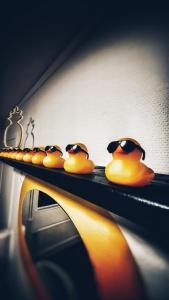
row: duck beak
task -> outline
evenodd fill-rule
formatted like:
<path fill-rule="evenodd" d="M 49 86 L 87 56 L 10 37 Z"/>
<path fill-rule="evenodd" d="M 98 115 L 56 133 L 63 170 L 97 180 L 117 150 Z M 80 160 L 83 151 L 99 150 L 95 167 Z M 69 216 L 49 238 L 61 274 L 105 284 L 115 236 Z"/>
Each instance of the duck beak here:
<path fill-rule="evenodd" d="M 72 147 L 68 152 L 69 153 L 74 153 L 74 151 Z"/>
<path fill-rule="evenodd" d="M 124 150 L 119 146 L 118 146 L 115 152 L 115 153 L 124 154 Z"/>

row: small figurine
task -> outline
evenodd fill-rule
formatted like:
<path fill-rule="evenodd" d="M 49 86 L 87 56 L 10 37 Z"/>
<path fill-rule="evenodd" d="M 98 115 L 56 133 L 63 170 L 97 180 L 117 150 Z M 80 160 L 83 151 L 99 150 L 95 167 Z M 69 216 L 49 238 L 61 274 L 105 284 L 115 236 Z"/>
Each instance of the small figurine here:
<path fill-rule="evenodd" d="M 93 162 L 87 158 L 89 158 L 89 156 L 88 151 L 86 146 L 84 144 L 80 143 L 74 143 L 76 144 L 71 144 L 67 145 L 66 150 L 69 154 L 69 157 L 65 160 L 64 165 L 65 172 L 66 171 L 71 173 L 82 174 L 87 174 L 92 173 L 92 172 L 94 168 L 95 167 Z"/>
<path fill-rule="evenodd" d="M 5 148 L 3 148 L 1 153 L 1 157 L 6 157 L 7 155 L 7 149 Z"/>
<path fill-rule="evenodd" d="M 17 149 L 19 148 L 13 148 L 13 149 L 9 156 L 8 157 L 8 158 L 13 159 L 13 156 L 17 154 Z"/>
<path fill-rule="evenodd" d="M 25 148 L 24 151 L 25 153 L 23 157 L 23 161 L 28 163 L 32 163 L 32 158 L 34 154 L 35 156 L 35 151 L 34 153 L 33 149 L 29 148 Z"/>
<path fill-rule="evenodd" d="M 9 148 L 8 155 L 8 156 L 6 157 L 11 158 L 12 153 L 14 152 L 14 148 Z"/>
<path fill-rule="evenodd" d="M 52 168 L 63 168 L 64 162 L 65 160 L 61 157 L 63 154 L 60 147 L 56 145 L 50 145 L 52 146 L 47 146 L 45 147 L 45 151 L 47 155 L 43 160 L 43 164 L 45 167 Z"/>
<path fill-rule="evenodd" d="M 12 159 L 16 159 L 17 154 L 22 150 L 19 148 L 15 148 L 14 152 L 11 154 L 10 158 Z"/>
<path fill-rule="evenodd" d="M 145 151 L 136 140 L 129 138 L 124 138 L 117 141 L 113 141 L 108 145 L 107 149 L 109 153 L 112 153 L 113 159 L 106 167 L 105 172 L 107 179 L 113 183 L 130 186 L 143 186 L 148 184 L 152 181 L 155 176 L 153 170 L 149 168 L 144 164 L 140 162 L 141 156 L 144 161 L 145 157 Z"/>
<path fill-rule="evenodd" d="M 36 147 L 33 149 L 34 155 L 32 157 L 32 164 L 41 165 L 43 165 L 43 160 L 46 156 L 46 152 L 44 151 L 44 147 Z"/>
<path fill-rule="evenodd" d="M 23 149 L 20 149 L 20 150 L 16 155 L 15 159 L 19 161 L 23 161 L 23 156 L 24 158 L 25 153 Z"/>

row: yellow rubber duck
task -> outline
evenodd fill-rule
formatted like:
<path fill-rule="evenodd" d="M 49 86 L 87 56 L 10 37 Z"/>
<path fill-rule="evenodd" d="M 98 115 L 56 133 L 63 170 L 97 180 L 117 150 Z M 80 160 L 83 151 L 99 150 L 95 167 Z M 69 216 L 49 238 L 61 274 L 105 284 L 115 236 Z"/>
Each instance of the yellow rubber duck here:
<path fill-rule="evenodd" d="M 3 150 L 1 154 L 2 157 L 6 157 L 8 155 L 7 150 L 6 148 L 3 148 Z"/>
<path fill-rule="evenodd" d="M 44 151 L 44 147 L 35 147 L 33 150 L 34 154 L 32 158 L 32 164 L 41 165 L 43 165 L 43 160 L 46 156 L 46 152 Z"/>
<path fill-rule="evenodd" d="M 11 154 L 10 158 L 12 159 L 16 159 L 17 154 L 22 150 L 20 148 L 16 148 L 12 154 Z"/>
<path fill-rule="evenodd" d="M 25 153 L 23 149 L 20 149 L 20 150 L 16 155 L 15 159 L 19 161 L 23 161 L 23 156 L 24 158 Z"/>
<path fill-rule="evenodd" d="M 47 146 L 45 147 L 45 151 L 47 155 L 43 160 L 43 165 L 48 168 L 63 168 L 65 160 L 61 157 L 63 154 L 60 147 L 56 145 L 50 145 L 52 146 Z"/>
<path fill-rule="evenodd" d="M 23 157 L 23 161 L 28 163 L 32 163 L 32 158 L 35 154 L 35 153 L 32 148 L 25 148 L 24 151 L 25 149 L 25 153 Z"/>
<path fill-rule="evenodd" d="M 11 156 L 13 153 L 14 152 L 14 148 L 10 148 L 8 154 L 8 156 L 6 157 L 11 158 Z"/>
<path fill-rule="evenodd" d="M 9 154 L 7 147 L 5 150 L 4 148 L 3 157 L 7 158 L 8 156 L 8 152 Z"/>
<path fill-rule="evenodd" d="M 0 150 L 0 157 L 3 157 L 3 153 L 4 149 L 2 147 Z"/>
<path fill-rule="evenodd" d="M 18 148 L 13 148 L 13 149 L 9 156 L 8 157 L 8 158 L 13 159 L 14 159 L 16 155 L 18 152 L 17 153 Z"/>
<path fill-rule="evenodd" d="M 149 168 L 144 164 L 140 162 L 141 156 L 144 161 L 145 157 L 145 151 L 136 140 L 129 138 L 123 138 L 119 140 L 111 142 L 108 146 L 107 149 L 109 153 L 112 153 L 113 159 L 105 168 L 105 174 L 108 180 L 114 183 L 130 186 L 143 186 L 148 184 L 152 181 L 155 176 L 153 170 Z"/>
<path fill-rule="evenodd" d="M 89 156 L 88 151 L 86 146 L 84 144 L 80 143 L 73 143 L 75 144 L 71 144 L 67 145 L 66 150 L 69 154 L 69 157 L 65 160 L 64 165 L 65 172 L 66 171 L 70 173 L 83 174 L 87 174 L 92 173 L 93 170 L 95 166 L 93 162 L 87 158 L 89 158 Z"/>
<path fill-rule="evenodd" d="M 8 148 L 6 152 L 6 153 L 5 157 L 8 158 L 9 158 L 10 154 L 12 150 L 12 148 Z"/>

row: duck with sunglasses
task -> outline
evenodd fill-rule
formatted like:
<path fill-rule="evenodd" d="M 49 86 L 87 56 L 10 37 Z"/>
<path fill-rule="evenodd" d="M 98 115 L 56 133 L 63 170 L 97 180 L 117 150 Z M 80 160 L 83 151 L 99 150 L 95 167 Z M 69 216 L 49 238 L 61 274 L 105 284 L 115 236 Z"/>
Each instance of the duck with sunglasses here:
<path fill-rule="evenodd" d="M 49 145 L 45 147 L 45 151 L 47 155 L 43 160 L 43 164 L 45 167 L 52 168 L 59 168 L 57 169 L 63 168 L 64 162 L 65 161 L 62 157 L 63 154 L 61 148 L 59 146 L 55 145 Z"/>
<path fill-rule="evenodd" d="M 43 165 L 43 160 L 46 156 L 46 152 L 43 150 L 46 149 L 42 146 L 38 147 L 34 147 L 33 150 L 34 155 L 32 157 L 32 164 L 39 165 Z"/>
<path fill-rule="evenodd" d="M 92 173 L 92 172 L 94 168 L 95 167 L 93 162 L 90 159 L 89 161 L 89 156 L 87 148 L 84 144 L 80 143 L 75 143 L 73 144 L 68 144 L 66 148 L 66 152 L 67 151 L 69 155 L 67 159 L 65 160 L 64 167 L 65 171 L 70 172 L 68 173 L 83 174 L 87 174 Z"/>
<path fill-rule="evenodd" d="M 108 180 L 113 183 L 130 186 L 143 186 L 148 184 L 152 181 L 155 176 L 153 170 L 149 168 L 139 160 L 145 160 L 145 151 L 137 141 L 133 139 L 129 138 L 124 138 L 119 140 L 111 142 L 108 146 L 107 149 L 109 153 L 112 153 L 113 159 L 105 168 L 105 174 Z"/>

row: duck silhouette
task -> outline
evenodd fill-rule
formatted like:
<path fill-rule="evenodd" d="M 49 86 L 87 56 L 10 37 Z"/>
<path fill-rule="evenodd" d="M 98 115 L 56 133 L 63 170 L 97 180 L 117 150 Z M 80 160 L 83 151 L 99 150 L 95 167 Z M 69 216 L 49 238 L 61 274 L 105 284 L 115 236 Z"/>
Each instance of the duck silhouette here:
<path fill-rule="evenodd" d="M 64 162 L 65 161 L 61 156 L 63 155 L 62 151 L 60 147 L 56 145 L 50 145 L 45 147 L 45 151 L 47 155 L 43 160 L 43 164 L 45 167 L 52 168 L 63 168 Z"/>
<path fill-rule="evenodd" d="M 149 168 L 144 164 L 140 161 L 142 156 L 143 161 L 145 158 L 145 151 L 136 140 L 129 138 L 123 138 L 119 140 L 111 142 L 108 146 L 107 149 L 109 153 L 112 153 L 113 159 L 106 167 L 105 172 L 106 177 L 110 182 L 123 185 L 132 186 L 143 186 L 148 184 L 152 181 L 155 176 L 153 170 Z"/>
<path fill-rule="evenodd" d="M 84 144 L 80 143 L 73 143 L 75 144 L 71 144 L 67 145 L 66 150 L 68 152 L 69 156 L 65 161 L 64 164 L 64 170 L 70 173 L 83 174 L 87 174 L 92 173 L 92 172 L 94 168 L 95 167 L 93 162 L 87 158 L 89 158 L 89 156 L 88 151 L 86 146 Z"/>

